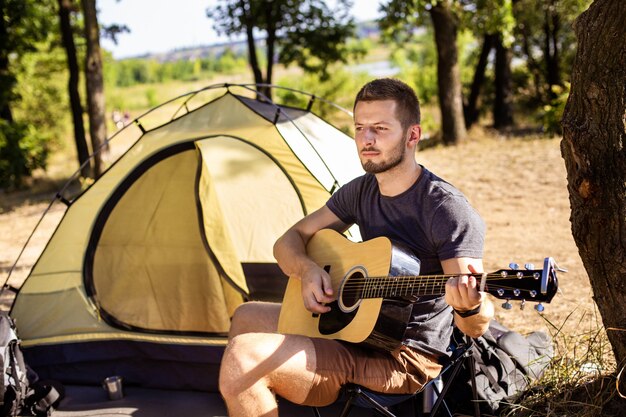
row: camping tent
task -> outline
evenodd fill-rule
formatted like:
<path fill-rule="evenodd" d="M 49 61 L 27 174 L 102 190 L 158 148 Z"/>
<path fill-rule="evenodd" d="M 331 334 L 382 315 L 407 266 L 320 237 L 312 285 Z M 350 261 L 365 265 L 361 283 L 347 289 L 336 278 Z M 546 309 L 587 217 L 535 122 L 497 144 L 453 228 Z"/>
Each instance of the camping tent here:
<path fill-rule="evenodd" d="M 284 106 L 233 92 L 234 86 L 224 85 L 220 94 L 199 105 L 197 101 L 203 93 L 216 91 L 217 85 L 177 98 L 175 116 L 150 126 L 145 115 L 124 129 L 139 131 L 138 139 L 113 163 L 97 181 L 71 201 L 58 196 L 69 205 L 60 223 L 17 295 L 11 313 L 16 320 L 28 363 L 43 377 L 71 383 L 97 383 L 107 376 L 119 373 L 128 383 L 151 387 L 215 390 L 217 370 L 233 310 L 247 298 L 265 298 L 267 290 L 277 296 L 286 283 L 272 256 L 272 244 L 294 221 L 322 206 L 333 191 L 362 172 L 351 138 L 306 109 Z M 250 88 L 239 86 L 243 93 Z"/>

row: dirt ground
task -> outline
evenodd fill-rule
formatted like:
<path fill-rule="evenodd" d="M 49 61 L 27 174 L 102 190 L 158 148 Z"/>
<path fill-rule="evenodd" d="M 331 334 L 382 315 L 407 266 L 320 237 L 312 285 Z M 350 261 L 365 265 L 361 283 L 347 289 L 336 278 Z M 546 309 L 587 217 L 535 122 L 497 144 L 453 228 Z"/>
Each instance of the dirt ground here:
<path fill-rule="evenodd" d="M 485 270 L 489 272 L 508 267 L 511 261 L 519 264 L 532 263 L 540 268 L 545 257 L 552 257 L 570 273 L 560 275 L 560 292 L 547 307 L 542 317 L 574 335 L 581 327 L 597 325 L 591 314 L 594 310 L 589 281 L 571 234 L 569 219 L 570 212 L 564 163 L 560 154 L 560 139 L 530 138 L 505 138 L 486 132 L 474 133 L 473 141 L 454 147 L 434 147 L 421 150 L 417 156 L 421 163 L 462 190 L 481 214 L 487 226 L 487 237 L 484 258 Z M 0 278 L 3 282 L 22 247 L 54 194 L 54 187 L 40 178 L 37 192 L 0 193 Z M 11 280 L 12 285 L 19 285 L 45 245 L 64 211 L 64 206 L 60 203 L 54 205 L 25 252 Z M 529 303 L 522 312 L 518 304 L 508 311 L 500 307 L 501 301 L 496 301 L 497 318 L 509 327 L 522 332 L 549 327 Z"/>

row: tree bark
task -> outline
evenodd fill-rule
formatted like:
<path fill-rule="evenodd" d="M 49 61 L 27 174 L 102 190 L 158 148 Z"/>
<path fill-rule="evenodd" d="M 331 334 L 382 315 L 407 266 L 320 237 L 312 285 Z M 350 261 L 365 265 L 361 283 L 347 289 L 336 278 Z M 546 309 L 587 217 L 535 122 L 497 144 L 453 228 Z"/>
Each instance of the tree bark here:
<path fill-rule="evenodd" d="M 58 0 L 59 9 L 58 11 L 62 41 L 66 54 L 69 72 L 68 87 L 74 132 L 74 137 L 77 151 L 77 155 L 82 177 L 92 177 L 89 161 L 89 152 L 85 134 L 83 118 L 83 109 L 80 98 L 79 89 L 79 76 L 80 72 L 79 68 L 71 23 L 71 13 L 73 6 L 71 0 Z"/>
<path fill-rule="evenodd" d="M 624 322 L 626 315 L 626 152 L 623 147 L 626 140 L 626 107 L 626 67 L 623 62 L 626 55 L 626 38 L 623 34 L 623 23 L 626 19 L 626 8 L 621 0 L 596 0 L 576 21 L 574 26 L 578 41 L 578 49 L 573 68 L 570 95 L 567 102 L 562 123 L 564 136 L 560 146 L 567 170 L 569 196 L 572 210 L 571 216 L 572 232 L 584 265 L 590 279 L 592 290 L 617 362 L 622 367 L 626 361 L 626 334 Z"/>
<path fill-rule="evenodd" d="M 99 26 L 96 11 L 96 0 L 82 0 L 84 18 L 85 36 L 87 45 L 86 64 L 85 69 L 86 77 L 87 97 L 91 142 L 94 155 L 94 174 L 97 179 L 103 171 L 102 156 L 106 142 L 106 128 L 105 105 L 104 87 L 103 83 L 102 58 L 99 40 Z"/>
<path fill-rule="evenodd" d="M 511 60 L 512 54 L 509 48 L 505 47 L 502 42 L 502 36 L 498 35 L 496 39 L 495 80 L 495 95 L 493 111 L 494 123 L 494 127 L 500 129 L 514 125 L 512 102 L 511 79 Z"/>
<path fill-rule="evenodd" d="M 462 90 L 458 60 L 458 54 L 456 42 L 457 28 L 456 18 L 445 2 L 440 2 L 429 10 L 433 22 L 438 59 L 437 69 L 438 75 L 438 92 L 442 123 L 442 140 L 447 145 L 457 144 L 465 139 L 467 134 L 463 112 Z"/>
<path fill-rule="evenodd" d="M 494 44 L 495 35 L 489 34 L 484 34 L 483 43 L 478 62 L 475 69 L 473 80 L 471 86 L 467 104 L 464 108 L 464 112 L 466 128 L 470 127 L 478 120 L 479 114 L 479 101 L 480 91 L 485 79 L 485 73 L 488 62 L 488 58 Z"/>

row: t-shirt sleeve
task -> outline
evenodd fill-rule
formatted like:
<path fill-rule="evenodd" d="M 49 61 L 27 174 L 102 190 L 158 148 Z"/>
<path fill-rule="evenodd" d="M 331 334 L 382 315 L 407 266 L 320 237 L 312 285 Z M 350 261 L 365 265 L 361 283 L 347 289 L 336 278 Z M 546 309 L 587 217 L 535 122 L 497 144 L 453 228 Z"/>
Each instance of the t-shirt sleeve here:
<path fill-rule="evenodd" d="M 334 193 L 327 202 L 326 205 L 340 220 L 346 224 L 350 225 L 357 222 L 357 209 L 362 180 L 362 176 L 345 184 Z"/>
<path fill-rule="evenodd" d="M 440 260 L 464 257 L 475 258 L 483 258 L 483 253 L 485 226 L 483 220 L 463 196 L 451 196 L 444 200 L 434 213 L 431 232 L 437 251 Z"/>

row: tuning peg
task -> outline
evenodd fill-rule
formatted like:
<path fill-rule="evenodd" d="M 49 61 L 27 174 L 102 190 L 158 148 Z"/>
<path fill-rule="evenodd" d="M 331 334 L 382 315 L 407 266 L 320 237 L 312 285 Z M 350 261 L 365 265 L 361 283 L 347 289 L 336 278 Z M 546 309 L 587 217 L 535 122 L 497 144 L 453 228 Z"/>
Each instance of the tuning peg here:
<path fill-rule="evenodd" d="M 519 265 L 519 264 L 513 262 L 509 264 L 509 268 L 513 270 L 518 270 L 520 268 Z"/>
<path fill-rule="evenodd" d="M 545 309 L 545 308 L 542 303 L 537 303 L 539 304 L 536 304 L 534 308 L 536 308 L 534 309 L 540 313 L 542 313 Z"/>
<path fill-rule="evenodd" d="M 508 310 L 512 309 L 512 304 L 510 303 L 510 299 L 507 298 L 505 302 L 501 305 L 504 309 Z"/>
<path fill-rule="evenodd" d="M 524 300 L 526 299 L 522 299 L 521 302 L 520 306 L 520 310 L 524 310 L 526 301 Z"/>
<path fill-rule="evenodd" d="M 535 265 L 531 263 L 526 263 L 524 266 L 526 270 L 533 270 L 535 269 Z"/>

